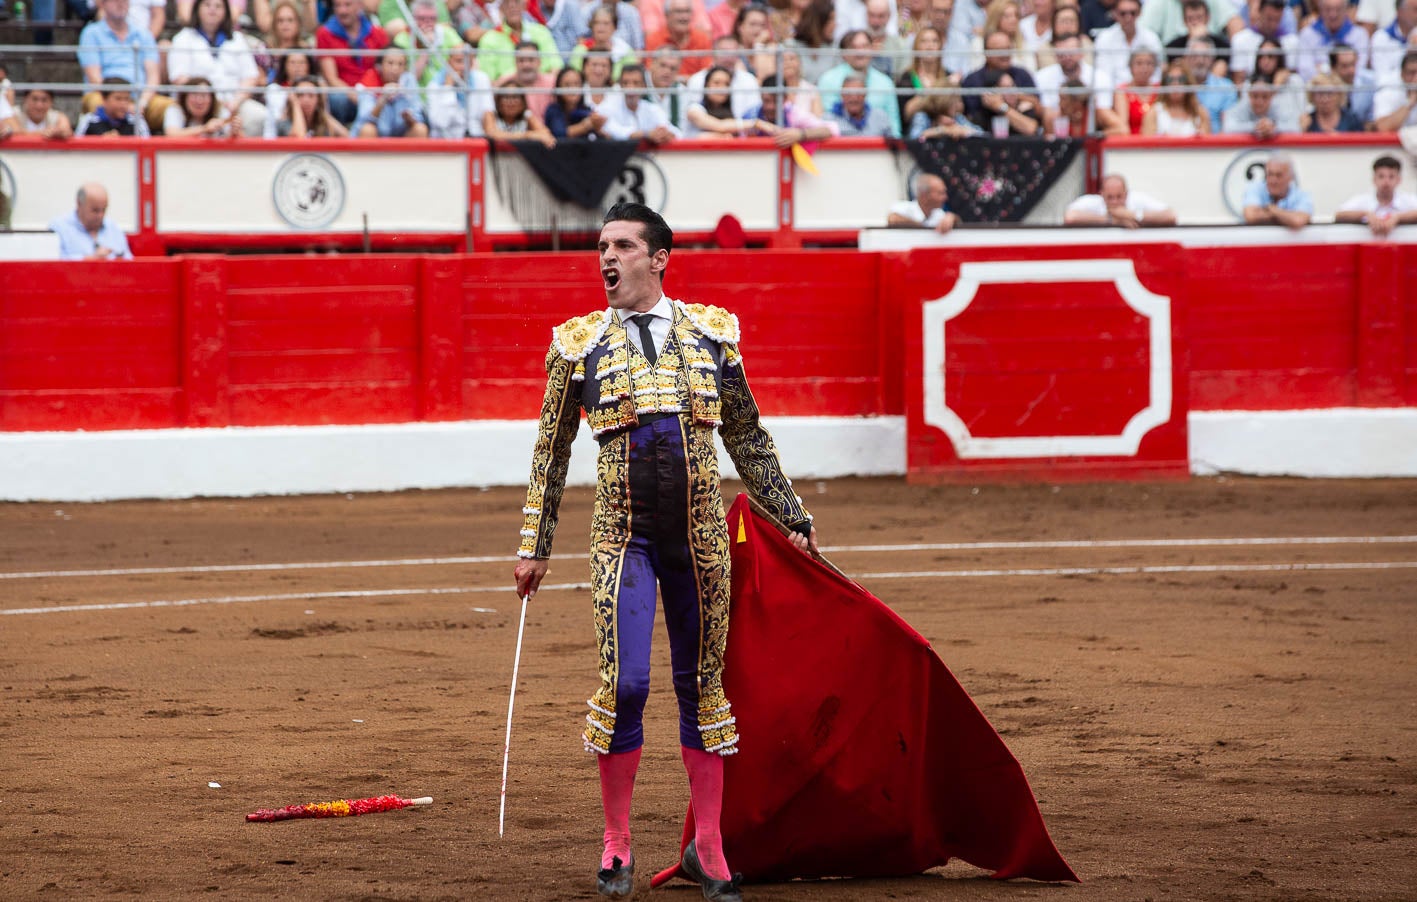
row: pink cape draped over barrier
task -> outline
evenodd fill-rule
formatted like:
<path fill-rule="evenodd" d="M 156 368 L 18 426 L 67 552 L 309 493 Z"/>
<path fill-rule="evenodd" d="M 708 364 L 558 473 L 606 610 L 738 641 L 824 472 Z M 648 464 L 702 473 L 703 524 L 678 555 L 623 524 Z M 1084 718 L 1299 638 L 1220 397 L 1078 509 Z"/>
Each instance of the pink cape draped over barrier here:
<path fill-rule="evenodd" d="M 1079 881 L 1052 842 L 1020 764 L 926 640 L 877 598 L 838 572 L 802 554 L 740 494 L 728 513 L 732 566 L 732 609 L 724 681 L 741 737 L 740 753 L 727 758 L 721 829 L 729 865 L 751 883 L 798 878 L 899 876 L 919 873 L 957 858 L 992 872 L 994 878 Z M 685 874 L 677 863 L 653 877 L 654 887 Z M 687 816 L 680 850 L 695 834 L 692 805 Z"/>

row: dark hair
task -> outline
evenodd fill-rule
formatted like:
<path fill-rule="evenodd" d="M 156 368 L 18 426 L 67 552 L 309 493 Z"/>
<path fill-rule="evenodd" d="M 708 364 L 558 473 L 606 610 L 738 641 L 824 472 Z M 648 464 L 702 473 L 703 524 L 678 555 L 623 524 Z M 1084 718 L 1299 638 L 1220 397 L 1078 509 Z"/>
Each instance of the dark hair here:
<path fill-rule="evenodd" d="M 48 89 L 40 87 L 32 87 L 23 92 L 23 97 L 27 98 L 32 95 L 37 94 L 43 94 L 49 96 L 52 102 L 54 96 L 53 92 Z"/>
<path fill-rule="evenodd" d="M 761 82 L 760 87 L 764 89 L 773 88 L 778 88 L 781 84 L 781 78 L 777 71 L 764 77 Z"/>
<path fill-rule="evenodd" d="M 1286 0 L 1260 0 L 1259 8 L 1266 8 L 1277 9 L 1283 12 L 1287 7 Z"/>
<path fill-rule="evenodd" d="M 1417 50 L 1413 50 L 1405 53 L 1400 64 L 1400 69 L 1405 68 L 1412 63 L 1417 62 Z"/>
<path fill-rule="evenodd" d="M 308 75 L 296 79 L 290 86 L 290 94 L 287 99 L 287 112 L 295 100 L 295 90 L 304 85 L 308 85 L 316 89 L 316 106 L 315 113 L 307 121 L 308 135 L 318 137 L 332 137 L 329 126 L 326 95 L 318 92 L 324 85 L 323 79 L 314 75 Z"/>
<path fill-rule="evenodd" d="M 1395 157 L 1388 155 L 1384 155 L 1377 158 L 1374 162 L 1372 167 L 1375 173 L 1379 169 L 1392 169 L 1400 172 L 1401 168 L 1401 162 Z"/>
<path fill-rule="evenodd" d="M 709 115 L 719 119 L 734 119 L 732 108 L 732 85 L 733 73 L 727 68 L 720 66 L 712 66 L 705 73 L 703 95 L 701 102 L 705 110 Z M 723 73 L 729 77 L 730 83 L 728 90 L 729 95 L 728 99 L 722 102 L 710 101 L 708 95 L 708 81 L 714 74 L 719 72 Z"/>
<path fill-rule="evenodd" d="M 584 94 L 581 88 L 566 89 L 563 83 L 569 72 L 581 78 L 584 85 L 583 75 L 579 70 L 573 67 L 567 66 L 557 72 L 555 82 L 554 103 L 564 110 L 570 111 L 579 109 L 583 106 L 587 106 Z"/>
<path fill-rule="evenodd" d="M 1331 46 L 1329 53 L 1329 62 L 1331 67 L 1336 67 L 1338 55 L 1344 53 L 1352 53 L 1357 57 L 1357 52 L 1355 48 L 1348 44 L 1340 42 Z"/>
<path fill-rule="evenodd" d="M 518 42 L 515 46 L 514 50 L 533 50 L 538 52 L 538 58 L 539 60 L 540 46 L 533 41 L 524 39 Z"/>
<path fill-rule="evenodd" d="M 594 9 L 587 17 L 587 27 L 589 27 L 590 20 L 594 18 L 596 14 L 602 12 L 608 14 L 611 18 L 612 23 L 617 30 L 619 26 L 619 17 L 617 9 L 614 5 L 601 4 Z"/>
<path fill-rule="evenodd" d="M 768 14 L 768 6 L 753 0 L 753 2 L 748 2 L 738 11 L 729 34 L 737 39 L 738 33 L 748 15 L 755 12 L 760 12 L 767 16 Z"/>
<path fill-rule="evenodd" d="M 832 0 L 814 0 L 801 14 L 794 32 L 796 39 L 804 45 L 811 48 L 818 48 L 830 46 L 831 37 L 826 31 L 826 25 L 835 14 L 835 8 Z"/>
<path fill-rule="evenodd" d="M 981 87 L 989 89 L 997 88 L 1001 80 L 1007 76 L 1012 78 L 1012 73 L 1006 69 L 1002 70 L 986 68 L 983 73 Z"/>
<path fill-rule="evenodd" d="M 124 92 L 132 94 L 134 91 L 134 85 L 120 77 L 114 76 L 104 77 L 101 83 L 101 89 L 100 91 L 102 98 L 106 100 L 111 94 L 115 93 Z"/>
<path fill-rule="evenodd" d="M 853 29 L 846 32 L 841 39 L 839 43 L 839 49 L 844 50 L 850 49 L 850 45 L 858 35 L 863 35 L 867 37 L 869 42 L 870 34 L 863 29 Z"/>
<path fill-rule="evenodd" d="M 288 62 L 291 57 L 296 56 L 303 56 L 306 60 L 311 74 L 317 69 L 315 63 L 310 54 L 303 51 L 283 54 L 280 58 L 277 68 L 276 83 L 283 85 L 289 85 L 291 81 L 288 71 Z"/>
<path fill-rule="evenodd" d="M 223 18 L 217 29 L 218 33 L 222 34 L 225 38 L 230 39 L 233 34 L 233 19 L 229 0 L 221 0 L 224 10 Z M 196 0 L 192 6 L 188 26 L 199 32 L 200 30 L 197 8 L 203 0 Z"/>
<path fill-rule="evenodd" d="M 655 211 L 647 206 L 635 202 L 621 201 L 612 206 L 606 213 L 602 221 L 603 225 L 618 221 L 638 222 L 642 227 L 642 236 L 646 242 L 651 256 L 662 250 L 673 251 L 673 232 L 661 216 Z"/>
<path fill-rule="evenodd" d="M 1209 7 L 1206 0 L 1183 0 L 1182 5 L 1183 9 L 1195 9 L 1197 8 L 1204 9 L 1209 17 Z"/>
<path fill-rule="evenodd" d="M 205 87 L 207 91 L 185 91 L 180 95 L 179 104 L 188 125 L 197 124 L 204 124 L 216 117 L 220 106 L 216 98 L 210 81 L 202 76 L 192 79 L 185 84 L 186 88 Z M 204 93 L 211 98 L 211 103 L 205 116 L 199 119 L 195 118 L 188 107 L 189 98 Z"/>

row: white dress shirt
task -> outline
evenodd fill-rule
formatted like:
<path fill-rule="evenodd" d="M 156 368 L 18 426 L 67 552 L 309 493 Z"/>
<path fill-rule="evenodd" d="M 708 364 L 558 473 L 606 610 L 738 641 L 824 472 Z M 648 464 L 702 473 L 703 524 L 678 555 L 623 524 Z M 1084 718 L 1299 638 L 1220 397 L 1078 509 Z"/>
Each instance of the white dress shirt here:
<path fill-rule="evenodd" d="M 671 300 L 662 295 L 655 306 L 646 312 L 654 318 L 649 325 L 651 335 L 655 343 L 656 359 L 661 353 L 667 341 L 672 322 L 672 313 Z M 616 308 L 615 312 L 620 322 L 625 327 L 629 340 L 644 354 L 638 323 L 629 322 L 630 317 L 640 315 L 635 311 Z"/>
<path fill-rule="evenodd" d="M 1149 50 L 1156 55 L 1158 74 L 1166 67 L 1162 44 L 1158 36 L 1148 28 L 1138 25 L 1132 38 L 1128 39 L 1119 24 L 1114 24 L 1098 32 L 1094 39 L 1094 56 L 1095 66 L 1111 78 L 1113 84 L 1121 84 L 1130 81 L 1130 60 L 1133 53 L 1139 50 Z"/>
<path fill-rule="evenodd" d="M 620 90 L 616 89 L 607 93 L 603 101 L 594 110 L 607 118 L 603 130 L 606 135 L 615 140 L 627 140 L 636 132 L 646 134 L 660 126 L 667 126 L 677 137 L 681 134 L 679 129 L 670 122 L 664 108 L 642 96 L 634 110 L 629 109 Z"/>

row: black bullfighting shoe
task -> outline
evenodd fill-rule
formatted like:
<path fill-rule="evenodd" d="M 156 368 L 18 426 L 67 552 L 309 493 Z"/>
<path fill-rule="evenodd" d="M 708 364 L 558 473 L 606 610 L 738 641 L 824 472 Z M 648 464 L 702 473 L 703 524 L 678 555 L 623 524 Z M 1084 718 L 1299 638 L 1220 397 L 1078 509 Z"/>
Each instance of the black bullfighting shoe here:
<path fill-rule="evenodd" d="M 612 867 L 600 869 L 597 874 L 597 889 L 600 894 L 611 899 L 626 899 L 632 895 L 634 886 L 633 877 L 634 865 L 632 856 L 629 863 L 622 865 L 620 857 L 616 856 L 612 859 Z"/>
<path fill-rule="evenodd" d="M 706 902 L 742 902 L 742 897 L 738 887 L 742 877 L 736 874 L 729 880 L 719 880 L 707 877 L 698 858 L 695 842 L 691 840 L 684 851 L 681 863 L 682 868 L 690 878 L 700 883 Z"/>

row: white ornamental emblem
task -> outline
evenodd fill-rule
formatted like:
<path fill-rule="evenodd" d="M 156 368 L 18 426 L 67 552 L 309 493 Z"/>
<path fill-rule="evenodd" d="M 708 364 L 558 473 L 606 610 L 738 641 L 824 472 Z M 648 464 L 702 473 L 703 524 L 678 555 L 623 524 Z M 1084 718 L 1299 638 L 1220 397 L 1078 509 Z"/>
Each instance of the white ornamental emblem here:
<path fill-rule="evenodd" d="M 273 198 L 276 210 L 283 220 L 292 227 L 300 229 L 319 229 L 330 225 L 341 213 L 345 200 L 345 188 L 343 179 L 337 166 L 327 157 L 314 154 L 298 154 L 289 158 L 279 166 L 273 182 Z"/>

